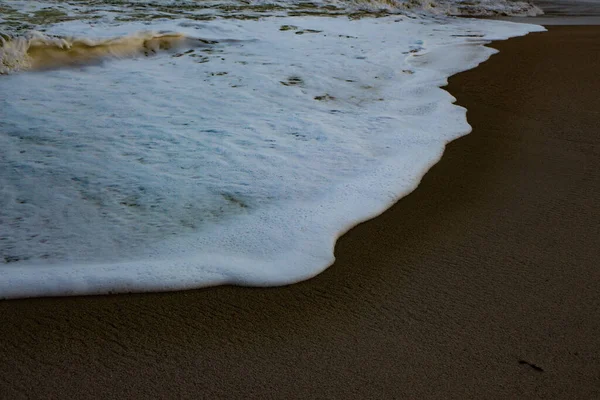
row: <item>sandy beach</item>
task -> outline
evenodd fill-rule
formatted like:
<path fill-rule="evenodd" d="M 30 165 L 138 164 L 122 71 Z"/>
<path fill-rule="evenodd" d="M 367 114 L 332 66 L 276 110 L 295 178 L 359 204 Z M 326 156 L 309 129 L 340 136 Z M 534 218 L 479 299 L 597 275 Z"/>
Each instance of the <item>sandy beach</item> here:
<path fill-rule="evenodd" d="M 38 398 L 282 398 L 390 399 L 395 398 L 600 398 L 600 214 L 598 207 L 600 196 L 600 26 L 556 26 L 547 31 L 492 44 L 501 52 L 477 68 L 452 77 L 447 88 L 467 110 L 473 133 L 451 143 L 440 162 L 431 169 L 417 189 L 379 217 L 355 227 L 337 242 L 335 264 L 314 279 L 278 289 L 223 287 L 177 293 L 0 301 L 0 399 Z"/>

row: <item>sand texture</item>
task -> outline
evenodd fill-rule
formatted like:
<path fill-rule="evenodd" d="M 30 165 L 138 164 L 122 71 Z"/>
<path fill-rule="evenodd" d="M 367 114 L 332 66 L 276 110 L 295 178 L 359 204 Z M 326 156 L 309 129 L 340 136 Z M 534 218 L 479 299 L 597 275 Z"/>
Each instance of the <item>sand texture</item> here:
<path fill-rule="evenodd" d="M 600 398 L 600 27 L 561 27 L 492 45 L 502 51 L 474 70 L 452 77 L 448 89 L 467 110 L 473 133 L 450 144 L 443 158 L 424 178 L 420 187 L 378 218 L 358 226 L 338 240 L 335 265 L 314 279 L 287 287 L 267 289 L 224 287 L 178 293 L 6 301 L 0 302 L 0 398 L 195 398 L 333 398 L 340 399 L 443 398 Z"/>

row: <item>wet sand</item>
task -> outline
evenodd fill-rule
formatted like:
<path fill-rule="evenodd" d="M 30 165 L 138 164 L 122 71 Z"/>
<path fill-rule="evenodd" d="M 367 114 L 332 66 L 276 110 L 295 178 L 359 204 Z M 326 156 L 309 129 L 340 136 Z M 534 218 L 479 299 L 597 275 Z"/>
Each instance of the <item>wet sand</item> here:
<path fill-rule="evenodd" d="M 0 399 L 35 398 L 361 398 L 600 398 L 600 32 L 600 27 L 561 27 L 492 45 L 502 52 L 474 70 L 452 77 L 448 89 L 468 111 L 473 133 L 450 144 L 441 161 L 425 177 L 417 190 L 379 217 L 354 228 L 337 242 L 335 264 L 317 278 L 288 287 L 264 289 L 224 287 L 178 293 L 7 301 L 0 302 Z"/>

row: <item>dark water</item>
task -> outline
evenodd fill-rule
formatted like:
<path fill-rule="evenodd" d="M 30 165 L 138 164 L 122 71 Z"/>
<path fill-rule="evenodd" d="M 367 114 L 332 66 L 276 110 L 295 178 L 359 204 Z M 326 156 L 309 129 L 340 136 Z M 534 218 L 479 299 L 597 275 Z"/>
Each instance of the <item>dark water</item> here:
<path fill-rule="evenodd" d="M 600 16 L 600 0 L 534 0 L 533 2 L 544 11 L 547 16 Z"/>

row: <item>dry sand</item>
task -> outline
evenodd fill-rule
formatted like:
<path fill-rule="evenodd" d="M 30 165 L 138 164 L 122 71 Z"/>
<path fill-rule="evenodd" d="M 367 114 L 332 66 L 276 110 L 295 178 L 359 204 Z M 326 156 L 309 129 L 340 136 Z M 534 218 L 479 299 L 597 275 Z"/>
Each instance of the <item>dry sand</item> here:
<path fill-rule="evenodd" d="M 179 293 L 12 301 L 0 302 L 0 397 L 4 399 L 31 398 L 169 398 L 415 398 L 600 398 L 600 85 L 600 27 L 552 27 L 549 32 L 493 44 L 502 52 L 478 68 L 452 78 L 449 89 L 467 109 L 474 133 L 450 144 L 441 162 L 429 172 L 418 189 L 381 216 L 355 228 L 340 239 L 336 248 L 337 262 L 329 270 L 309 281 L 283 288 L 261 289 L 225 287 Z"/>

